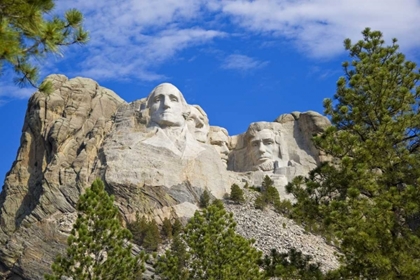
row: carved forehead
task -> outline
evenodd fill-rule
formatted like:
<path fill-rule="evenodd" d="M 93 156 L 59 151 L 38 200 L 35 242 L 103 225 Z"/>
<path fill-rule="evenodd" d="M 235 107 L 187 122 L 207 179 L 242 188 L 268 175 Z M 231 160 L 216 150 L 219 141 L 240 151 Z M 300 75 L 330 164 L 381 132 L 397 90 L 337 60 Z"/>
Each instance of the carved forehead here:
<path fill-rule="evenodd" d="M 266 139 L 270 138 L 276 140 L 274 141 L 279 142 L 279 133 L 273 123 L 267 122 L 256 122 L 251 124 L 246 132 L 244 137 L 245 143 L 250 143 L 252 140 L 257 139 L 262 139 L 266 138 Z"/>
<path fill-rule="evenodd" d="M 221 130 L 217 130 L 219 131 L 210 131 L 209 137 L 211 142 L 229 142 L 229 136 Z"/>
<path fill-rule="evenodd" d="M 250 141 L 255 141 L 259 140 L 272 139 L 274 140 L 276 135 L 275 134 L 272 130 L 268 129 L 263 129 L 259 131 L 255 131 L 250 137 Z"/>
<path fill-rule="evenodd" d="M 179 98 L 181 103 L 186 106 L 187 104 L 185 99 L 179 89 L 173 85 L 169 83 L 162 83 L 154 88 L 147 98 L 146 105 L 147 103 L 147 107 L 150 107 L 150 103 L 153 98 L 158 95 L 165 95 L 169 96 L 170 95 L 174 95 Z"/>
<path fill-rule="evenodd" d="M 198 105 L 190 105 L 190 112 L 191 110 L 189 117 L 192 118 L 199 118 L 201 116 L 203 120 L 207 123 L 208 123 L 208 119 L 207 115 L 202 108 Z"/>
<path fill-rule="evenodd" d="M 228 141 L 229 137 L 228 132 L 225 128 L 216 126 L 211 126 L 210 129 L 209 138 L 210 136 L 210 141 Z"/>
<path fill-rule="evenodd" d="M 165 83 L 158 85 L 153 91 L 153 93 L 154 95 L 159 94 L 165 94 L 169 95 L 170 94 L 174 94 L 180 96 L 181 94 L 181 93 L 178 88 L 173 85 L 169 83 Z"/>

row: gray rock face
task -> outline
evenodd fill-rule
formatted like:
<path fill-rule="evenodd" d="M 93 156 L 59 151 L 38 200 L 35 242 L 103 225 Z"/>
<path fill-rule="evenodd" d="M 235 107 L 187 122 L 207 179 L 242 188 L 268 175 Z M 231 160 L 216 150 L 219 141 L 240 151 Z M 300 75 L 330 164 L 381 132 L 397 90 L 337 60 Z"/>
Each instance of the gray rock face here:
<path fill-rule="evenodd" d="M 270 123 L 253 123 L 245 134 L 230 136 L 224 128 L 210 126 L 206 113 L 197 105 L 188 105 L 182 94 L 174 85 L 160 84 L 146 97 L 130 103 L 126 102 L 113 92 L 98 85 L 95 81 L 84 78 L 68 79 L 60 74 L 48 77 L 54 84 L 54 92 L 48 97 L 38 91 L 30 98 L 22 132 L 21 143 L 16 160 L 6 178 L 0 198 L 0 277 L 14 277 L 24 279 L 42 279 L 44 274 L 48 272 L 52 261 L 57 254 L 64 252 L 67 237 L 77 216 L 75 208 L 79 195 L 98 177 L 104 179 L 108 191 L 115 195 L 117 205 L 126 221 L 133 221 L 137 212 L 147 215 L 159 221 L 174 216 L 187 218 L 193 215 L 202 192 L 207 189 L 215 198 L 222 198 L 230 189 L 232 183 L 248 182 L 255 185 L 261 184 L 263 177 L 268 174 L 273 179 L 283 198 L 291 198 L 284 191 L 284 187 L 295 175 L 304 175 L 324 159 L 310 141 L 311 136 L 324 130 L 329 124 L 326 118 L 314 112 L 285 114 Z"/>
<path fill-rule="evenodd" d="M 125 102 L 113 92 L 100 86 L 93 80 L 82 78 L 69 79 L 60 75 L 53 75 L 48 78 L 53 81 L 55 91 L 48 97 L 41 93 L 36 93 L 30 98 L 22 132 L 21 143 L 16 160 L 6 178 L 0 198 L 0 219 L 1 224 L 0 237 L 0 266 L 5 273 L 17 274 L 26 279 L 42 279 L 43 275 L 49 271 L 50 263 L 56 255 L 65 249 L 66 240 L 75 218 L 75 205 L 81 192 L 97 175 L 92 172 L 98 169 L 98 153 L 105 137 L 110 131 L 113 123 L 112 118 L 117 108 Z"/>

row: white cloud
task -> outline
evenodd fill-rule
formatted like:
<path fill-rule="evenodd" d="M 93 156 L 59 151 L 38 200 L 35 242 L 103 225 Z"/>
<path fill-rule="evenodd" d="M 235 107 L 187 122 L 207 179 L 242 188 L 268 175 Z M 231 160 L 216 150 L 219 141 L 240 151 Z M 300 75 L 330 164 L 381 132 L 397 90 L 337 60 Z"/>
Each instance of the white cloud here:
<path fill-rule="evenodd" d="M 226 37 L 240 30 L 250 38 L 254 35 L 263 35 L 266 40 L 272 42 L 286 38 L 294 48 L 311 57 L 329 58 L 343 52 L 342 41 L 348 37 L 357 40 L 361 38 L 360 32 L 367 26 L 383 32 L 388 42 L 391 37 L 398 37 L 404 53 L 420 46 L 420 36 L 416 36 L 420 9 L 419 0 L 405 0 L 401 1 L 389 0 L 294 0 L 166 0 L 154 1 L 120 0 L 98 1 L 76 0 L 72 1 L 57 1 L 57 14 L 76 6 L 85 16 L 85 28 L 90 31 L 91 42 L 77 51 L 64 51 L 66 61 L 70 61 L 79 55 L 84 60 L 77 65 L 71 65 L 72 75 L 84 75 L 96 79 L 128 79 L 153 80 L 161 79 L 164 74 L 159 73 L 159 67 L 167 61 L 174 58 L 183 50 L 196 46 L 209 44 L 216 38 Z M 235 69 L 249 69 L 263 66 L 261 62 L 237 55 L 227 58 L 224 68 Z M 55 64 L 53 62 L 45 72 L 51 72 Z"/>
<path fill-rule="evenodd" d="M 227 57 L 224 62 L 222 66 L 222 68 L 226 69 L 230 69 L 237 70 L 245 71 L 253 69 L 261 68 L 267 65 L 269 63 L 257 60 L 248 56 L 236 54 L 232 54 Z"/>
<path fill-rule="evenodd" d="M 76 6 L 85 16 L 85 27 L 90 33 L 90 42 L 83 47 L 85 59 L 81 62 L 77 71 L 74 75 L 82 75 L 97 79 L 129 79 L 152 80 L 161 79 L 163 75 L 157 73 L 157 68 L 167 60 L 175 56 L 179 52 L 189 47 L 207 43 L 218 37 L 226 36 L 224 32 L 209 29 L 188 23 L 197 19 L 201 15 L 202 2 L 197 0 L 165 0 L 159 1 L 115 0 L 103 2 L 95 1 L 76 0 L 71 2 L 67 1 L 58 2 L 58 13 Z M 74 53 L 66 53 L 71 59 Z"/>
<path fill-rule="evenodd" d="M 29 87 L 21 88 L 13 84 L 15 83 L 2 81 L 1 83 L 0 81 L 0 106 L 7 102 L 7 100 L 14 98 L 15 99 L 26 99 L 32 95 L 36 90 L 36 89 L 30 86 Z M 13 77 L 8 77 L 4 80 L 11 81 L 12 81 Z"/>
<path fill-rule="evenodd" d="M 387 40 L 394 37 L 398 38 L 403 49 L 410 50 L 420 45 L 420 37 L 412 35 L 417 33 L 418 25 L 418 16 L 420 12 L 420 4 L 418 0 L 406 0 L 402 1 L 388 0 L 351 0 L 346 1 L 326 0 L 302 0 L 298 1 L 282 0 L 262 0 L 256 1 L 246 0 L 216 1 L 212 3 L 213 9 L 217 8 L 231 17 L 235 23 L 248 30 L 276 37 L 282 36 L 291 39 L 300 50 L 313 57 L 331 57 L 343 50 L 342 43 L 344 39 L 348 37 L 357 40 L 361 38 L 360 32 L 366 27 L 370 27 L 374 30 L 381 30 Z"/>
<path fill-rule="evenodd" d="M 115 79 L 136 78 L 142 80 L 154 80 L 161 79 L 162 75 L 157 74 L 152 71 L 166 60 L 176 55 L 176 53 L 188 47 L 195 45 L 203 44 L 217 37 L 224 36 L 224 33 L 216 31 L 196 28 L 189 29 L 167 29 L 150 36 L 143 35 L 134 42 L 129 42 L 123 46 L 110 46 L 90 49 L 90 53 L 83 62 L 83 68 L 81 74 L 98 79 L 114 78 Z"/>
<path fill-rule="evenodd" d="M 12 69 L 11 66 L 6 64 L 2 70 L 0 77 L 0 106 L 6 103 L 12 99 L 26 99 L 32 95 L 37 89 L 29 85 L 21 88 L 14 83 L 14 78 L 21 78 L 21 76 L 16 74 Z"/>

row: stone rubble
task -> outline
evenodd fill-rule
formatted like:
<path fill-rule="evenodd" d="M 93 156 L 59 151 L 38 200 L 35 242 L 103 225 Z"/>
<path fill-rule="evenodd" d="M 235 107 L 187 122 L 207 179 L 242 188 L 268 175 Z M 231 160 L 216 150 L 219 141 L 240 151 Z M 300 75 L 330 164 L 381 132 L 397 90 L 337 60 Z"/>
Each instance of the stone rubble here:
<path fill-rule="evenodd" d="M 250 190 L 244 189 L 244 194 L 247 201 L 243 204 L 235 204 L 226 200 L 225 206 L 228 211 L 234 213 L 234 218 L 237 224 L 236 229 L 237 233 L 248 239 L 255 239 L 254 246 L 263 252 L 263 255 L 270 255 L 271 250 L 275 248 L 278 252 L 285 253 L 290 249 L 295 248 L 304 254 L 312 256 L 314 262 L 319 262 L 321 265 L 321 270 L 326 271 L 332 270 L 338 268 L 339 264 L 335 247 L 327 244 L 325 238 L 306 232 L 302 227 L 292 220 L 285 217 L 277 213 L 268 207 L 263 211 L 254 208 L 254 201 L 258 194 L 257 192 Z"/>

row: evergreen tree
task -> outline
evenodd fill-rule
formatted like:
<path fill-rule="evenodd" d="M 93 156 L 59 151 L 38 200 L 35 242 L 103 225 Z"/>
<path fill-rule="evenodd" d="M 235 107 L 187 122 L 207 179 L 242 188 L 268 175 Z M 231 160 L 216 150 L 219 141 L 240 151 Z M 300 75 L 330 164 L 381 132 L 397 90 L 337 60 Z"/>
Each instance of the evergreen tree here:
<path fill-rule="evenodd" d="M 139 217 L 139 213 L 137 211 L 136 216 L 136 220 L 133 222 L 128 224 L 127 227 L 130 231 L 132 234 L 133 238 L 133 242 L 138 245 L 141 246 L 145 237 L 148 226 L 148 222 L 145 216 Z"/>
<path fill-rule="evenodd" d="M 281 207 L 280 197 L 278 191 L 274 186 L 274 183 L 269 176 L 266 175 L 264 178 L 261 189 L 261 194 L 256 198 L 255 203 L 255 208 L 257 209 L 264 210 L 266 206 L 270 204 L 274 206 L 275 208 L 276 209 Z"/>
<path fill-rule="evenodd" d="M 81 26 L 83 19 L 82 13 L 75 9 L 71 9 L 65 12 L 64 19 L 56 16 L 46 20 L 46 17 L 53 9 L 55 5 L 54 0 L 2 0 L 0 3 L 0 74 L 4 63 L 11 65 L 16 73 L 21 76 L 15 80 L 20 85 L 30 84 L 37 87 L 38 75 L 38 68 L 33 65 L 33 60 L 41 58 L 50 53 L 60 53 L 60 46 L 66 46 L 77 43 L 83 43 L 87 42 L 88 36 Z M 40 86 L 40 90 L 47 92 L 51 90 L 51 83 L 45 83 Z"/>
<path fill-rule="evenodd" d="M 242 189 L 236 184 L 233 184 L 231 187 L 230 200 L 231 200 L 237 203 L 241 203 L 245 202 L 244 193 Z"/>
<path fill-rule="evenodd" d="M 183 234 L 180 235 L 181 244 L 184 244 L 186 248 L 179 244 L 180 250 L 173 248 L 158 260 L 157 266 L 157 270 L 163 279 L 218 279 L 222 280 L 229 279 L 241 280 L 264 279 L 264 275 L 260 271 L 257 263 L 261 255 L 261 253 L 251 246 L 252 242 L 235 233 L 235 224 L 232 214 L 228 214 L 223 208 L 223 204 L 215 203 L 200 211 L 196 211 L 195 215 L 188 223 Z M 183 256 L 184 260 L 179 260 L 180 256 Z"/>
<path fill-rule="evenodd" d="M 153 218 L 147 225 L 143 242 L 143 246 L 146 250 L 151 251 L 157 251 L 158 248 L 162 241 L 160 235 L 159 229 L 157 224 L 155 220 Z"/>
<path fill-rule="evenodd" d="M 266 255 L 262 261 L 261 259 L 261 264 L 266 273 L 266 276 L 271 277 L 279 277 L 284 280 L 289 279 L 314 280 L 328 279 L 322 272 L 320 269 L 320 264 L 312 262 L 312 256 L 304 255 L 299 251 L 293 248 L 286 253 L 280 253 L 275 250 L 277 249 L 272 249 L 270 256 Z"/>
<path fill-rule="evenodd" d="M 162 233 L 165 238 L 170 240 L 171 238 L 172 240 L 172 235 L 173 229 L 171 221 L 167 218 L 166 217 L 163 221 L 162 226 Z"/>
<path fill-rule="evenodd" d="M 166 251 L 165 255 L 159 258 L 156 264 L 156 271 L 162 279 L 179 280 L 186 280 L 190 279 L 190 272 L 188 268 L 188 263 L 190 256 L 187 250 L 187 246 L 183 238 L 179 235 L 175 236 L 171 245 L 170 251 Z"/>
<path fill-rule="evenodd" d="M 420 142 L 419 85 L 420 73 L 415 63 L 406 60 L 403 54 L 398 51 L 397 39 L 393 39 L 391 46 L 385 46 L 381 32 L 367 29 L 362 32 L 364 38 L 353 45 L 349 39 L 344 41 L 345 48 L 349 51 L 352 61 L 343 63 L 345 76 L 339 79 L 334 102 L 328 98 L 325 102 L 326 113 L 331 117 L 333 125 L 321 136 L 314 139 L 317 146 L 332 157 L 332 161 L 324 164 L 312 171 L 309 178 L 297 178 L 286 189 L 294 194 L 298 201 L 293 210 L 293 216 L 316 230 L 323 232 L 335 241 L 343 254 L 341 274 L 343 278 L 388 279 L 420 279 L 420 238 L 418 229 L 420 206 L 420 163 L 419 150 Z"/>
<path fill-rule="evenodd" d="M 176 236 L 182 232 L 183 228 L 183 226 L 181 222 L 178 218 L 175 218 L 175 220 L 172 226 L 172 236 Z"/>
<path fill-rule="evenodd" d="M 210 194 L 208 190 L 204 190 L 200 197 L 200 199 L 199 204 L 200 208 L 206 208 L 210 203 Z"/>
<path fill-rule="evenodd" d="M 62 279 L 62 277 L 70 277 L 74 279 L 137 279 L 141 277 L 145 255 L 134 257 L 131 254 L 131 246 L 128 244 L 131 239 L 131 233 L 126 229 L 122 228 L 118 219 L 118 209 L 113 204 L 114 198 L 108 195 L 101 180 L 97 179 L 87 191 L 80 198 L 77 204 L 78 217 L 68 239 L 68 247 L 66 255 L 57 257 L 52 266 L 53 275 L 46 275 L 46 279 Z"/>

